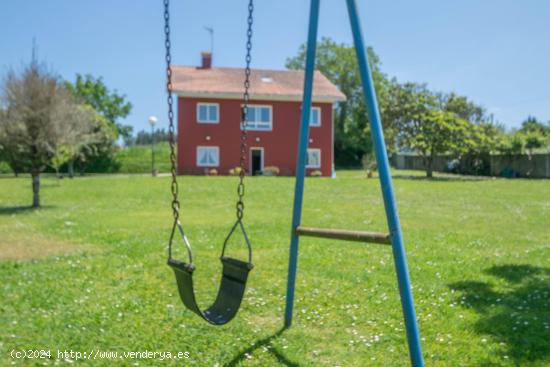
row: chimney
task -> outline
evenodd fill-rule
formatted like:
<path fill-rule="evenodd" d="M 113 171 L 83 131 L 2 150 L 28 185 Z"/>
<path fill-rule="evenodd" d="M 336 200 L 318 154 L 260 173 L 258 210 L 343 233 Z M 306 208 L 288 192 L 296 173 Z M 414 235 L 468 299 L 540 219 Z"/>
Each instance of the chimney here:
<path fill-rule="evenodd" d="M 200 68 L 201 69 L 210 69 L 212 66 L 212 53 L 210 52 L 202 52 L 201 54 L 202 62 Z"/>

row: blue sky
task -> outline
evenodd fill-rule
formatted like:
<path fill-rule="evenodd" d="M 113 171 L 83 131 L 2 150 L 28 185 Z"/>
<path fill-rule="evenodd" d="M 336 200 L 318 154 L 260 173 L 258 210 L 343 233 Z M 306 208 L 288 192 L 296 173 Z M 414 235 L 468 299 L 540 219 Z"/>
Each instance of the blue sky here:
<path fill-rule="evenodd" d="M 545 121 L 550 119 L 550 0 L 464 0 L 458 1 L 424 0 L 408 1 L 358 0 L 366 40 L 381 57 L 383 71 L 401 81 L 427 82 L 432 89 L 458 92 L 483 105 L 508 127 L 518 126 L 529 113 Z M 36 38 L 39 58 L 65 79 L 73 80 L 76 73 L 90 74 L 103 77 L 108 86 L 127 96 L 134 106 L 133 113 L 124 121 L 138 130 L 146 128 L 148 115 L 158 115 L 160 127 L 166 127 L 162 17 L 162 0 L 97 0 L 93 1 L 55 0 L 20 0 L 3 3 L 0 15 L 0 73 L 4 74 L 11 67 L 17 68 L 30 59 L 32 40 Z M 200 51 L 209 49 L 209 37 L 203 26 L 213 26 L 215 30 L 214 66 L 241 66 L 244 58 L 246 0 L 172 0 L 173 59 L 176 64 L 197 65 L 200 60 Z M 286 58 L 295 54 L 299 45 L 306 40 L 309 1 L 305 0 L 256 0 L 255 32 L 253 42 L 253 68 L 283 68 Z M 322 0 L 319 36 L 331 36 L 336 41 L 350 43 L 351 37 L 344 1 Z"/>

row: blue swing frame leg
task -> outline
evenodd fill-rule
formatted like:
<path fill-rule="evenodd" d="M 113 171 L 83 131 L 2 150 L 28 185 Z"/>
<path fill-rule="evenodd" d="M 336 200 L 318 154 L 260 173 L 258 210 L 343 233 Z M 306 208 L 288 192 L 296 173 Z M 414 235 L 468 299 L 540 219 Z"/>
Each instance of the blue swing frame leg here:
<path fill-rule="evenodd" d="M 308 37 L 304 83 L 304 89 L 302 106 L 300 124 L 300 131 L 298 153 L 296 168 L 296 176 L 294 200 L 292 223 L 288 278 L 287 279 L 287 286 L 285 316 L 285 327 L 290 327 L 292 322 L 298 256 L 299 238 L 294 229 L 299 226 L 301 220 L 303 197 L 306 159 L 307 149 L 309 138 L 309 120 L 312 98 L 315 59 L 320 0 L 312 0 L 310 7 L 310 19 L 308 33 Z"/>
<path fill-rule="evenodd" d="M 412 365 L 416 367 L 424 366 L 416 315 L 410 281 L 406 255 L 392 182 L 388 159 L 373 81 L 368 59 L 367 51 L 364 42 L 356 4 L 356 0 L 347 0 L 347 5 L 363 88 L 363 92 L 370 122 L 372 138 L 379 169 L 379 175 L 384 201 L 387 220 L 390 232 L 395 266 L 398 280 L 401 302 L 405 320 L 410 357 Z"/>
<path fill-rule="evenodd" d="M 371 133 L 379 170 L 379 175 L 391 239 L 393 253 L 403 312 L 405 320 L 411 364 L 415 367 L 425 366 L 421 349 L 419 333 L 411 288 L 406 256 L 393 188 L 381 122 L 371 71 L 368 62 L 368 57 L 364 43 L 355 0 L 346 0 L 360 72 L 371 128 Z M 299 245 L 299 238 L 296 234 L 295 230 L 301 223 L 307 147 L 309 139 L 309 119 L 312 97 L 313 81 L 320 0 L 311 0 L 303 99 L 301 116 L 299 144 L 296 171 L 295 195 L 293 211 L 285 316 L 285 327 L 290 327 L 292 322 L 293 309 Z"/>

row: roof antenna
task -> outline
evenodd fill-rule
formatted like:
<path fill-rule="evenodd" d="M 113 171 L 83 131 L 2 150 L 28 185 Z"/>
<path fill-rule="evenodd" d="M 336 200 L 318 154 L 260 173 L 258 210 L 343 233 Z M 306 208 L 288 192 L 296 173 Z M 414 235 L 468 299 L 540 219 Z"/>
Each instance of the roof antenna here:
<path fill-rule="evenodd" d="M 208 27 L 209 26 L 204 26 L 204 28 L 208 33 L 209 31 L 210 37 L 210 52 L 213 56 L 214 38 L 214 29 L 212 26 Z"/>

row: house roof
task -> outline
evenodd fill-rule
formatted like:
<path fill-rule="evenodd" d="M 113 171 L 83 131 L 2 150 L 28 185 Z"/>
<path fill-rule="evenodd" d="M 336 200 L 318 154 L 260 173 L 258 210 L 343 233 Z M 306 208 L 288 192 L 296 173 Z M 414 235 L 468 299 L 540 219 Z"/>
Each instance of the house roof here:
<path fill-rule="evenodd" d="M 172 65 L 172 75 L 173 91 L 181 96 L 198 97 L 231 98 L 239 99 L 243 96 L 244 68 L 212 68 L 204 69 L 191 66 L 184 66 Z M 303 92 L 304 70 L 270 70 L 252 69 L 250 77 L 250 98 L 257 100 L 282 100 L 301 101 Z M 313 102 L 335 102 L 347 100 L 345 95 L 320 72 L 316 70 L 314 74 L 314 81 Z"/>

